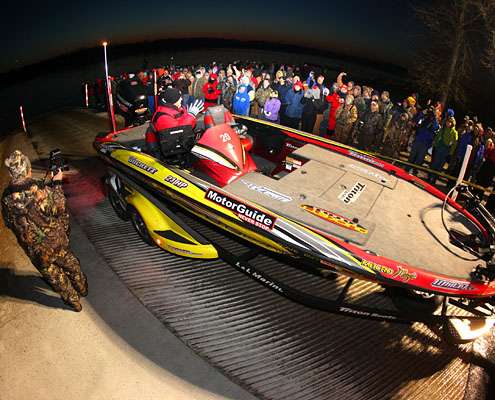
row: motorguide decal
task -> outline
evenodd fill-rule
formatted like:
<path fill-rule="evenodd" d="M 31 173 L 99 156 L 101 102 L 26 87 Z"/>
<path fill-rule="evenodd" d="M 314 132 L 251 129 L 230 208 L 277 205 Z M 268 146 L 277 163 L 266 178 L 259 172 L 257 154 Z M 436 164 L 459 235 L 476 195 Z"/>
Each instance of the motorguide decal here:
<path fill-rule="evenodd" d="M 157 171 L 157 169 L 153 167 L 148 165 L 132 156 L 129 156 L 128 161 L 131 164 L 151 174 L 155 174 Z"/>
<path fill-rule="evenodd" d="M 182 180 L 171 175 L 168 175 L 164 180 L 164 181 L 173 185 L 180 189 L 184 189 L 184 188 L 188 187 L 188 183 L 183 181 Z"/>
<path fill-rule="evenodd" d="M 364 183 L 356 182 L 353 187 L 349 190 L 345 190 L 337 197 L 346 204 L 348 204 L 356 201 L 360 196 L 367 186 Z"/>
<path fill-rule="evenodd" d="M 205 198 L 225 208 L 234 212 L 239 218 L 248 223 L 263 229 L 266 230 L 272 230 L 275 224 L 276 219 L 277 218 L 256 208 L 242 202 L 216 190 L 210 188 L 205 194 Z"/>
<path fill-rule="evenodd" d="M 293 200 L 292 197 L 279 193 L 271 189 L 264 186 L 258 185 L 248 181 L 241 179 L 241 183 L 245 185 L 251 190 L 258 192 L 274 200 L 286 203 L 286 202 L 290 202 Z"/>
<path fill-rule="evenodd" d="M 299 206 L 306 211 L 316 216 L 329 222 L 339 226 L 365 235 L 369 232 L 366 228 L 351 220 L 340 215 L 327 210 L 304 204 Z"/>
<path fill-rule="evenodd" d="M 469 282 L 461 282 L 442 279 L 435 279 L 431 284 L 431 286 L 438 288 L 448 289 L 453 290 L 474 290 L 473 286 L 471 286 Z"/>

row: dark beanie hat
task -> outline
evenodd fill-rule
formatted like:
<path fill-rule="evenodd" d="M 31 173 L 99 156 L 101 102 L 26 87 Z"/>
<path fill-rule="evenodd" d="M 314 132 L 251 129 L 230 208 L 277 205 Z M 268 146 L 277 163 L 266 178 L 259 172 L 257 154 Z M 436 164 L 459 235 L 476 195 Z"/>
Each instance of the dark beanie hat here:
<path fill-rule="evenodd" d="M 175 88 L 167 87 L 169 88 L 166 88 L 162 95 L 162 101 L 165 103 L 173 104 L 177 102 L 181 96 L 181 94 L 179 90 Z"/>

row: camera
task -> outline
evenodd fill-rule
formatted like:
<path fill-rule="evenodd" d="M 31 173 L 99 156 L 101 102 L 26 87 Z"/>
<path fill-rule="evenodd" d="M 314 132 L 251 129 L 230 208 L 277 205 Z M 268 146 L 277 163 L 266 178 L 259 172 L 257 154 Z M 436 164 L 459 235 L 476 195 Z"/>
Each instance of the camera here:
<path fill-rule="evenodd" d="M 65 171 L 69 170 L 69 166 L 65 159 L 63 158 L 62 153 L 60 149 L 55 149 L 49 152 L 49 165 L 48 170 L 54 173 L 56 173 L 58 170 Z"/>

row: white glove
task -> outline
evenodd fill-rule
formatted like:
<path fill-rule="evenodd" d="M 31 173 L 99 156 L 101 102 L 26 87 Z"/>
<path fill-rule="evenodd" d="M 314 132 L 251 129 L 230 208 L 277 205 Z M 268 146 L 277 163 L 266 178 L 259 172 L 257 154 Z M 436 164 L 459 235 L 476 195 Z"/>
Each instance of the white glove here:
<path fill-rule="evenodd" d="M 204 107 L 204 101 L 200 99 L 196 99 L 193 104 L 189 105 L 187 110 L 189 114 L 190 114 L 194 117 L 196 117 L 199 113 L 203 111 Z"/>

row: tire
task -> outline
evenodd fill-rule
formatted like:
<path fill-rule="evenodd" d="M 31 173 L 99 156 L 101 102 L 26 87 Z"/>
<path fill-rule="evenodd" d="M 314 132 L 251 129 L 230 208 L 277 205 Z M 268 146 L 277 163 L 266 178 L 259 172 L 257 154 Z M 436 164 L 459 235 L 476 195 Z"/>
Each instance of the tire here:
<path fill-rule="evenodd" d="M 389 288 L 388 289 L 392 302 L 399 311 L 404 312 L 414 312 L 431 315 L 438 309 L 443 302 L 444 296 L 435 295 L 426 292 L 416 291 L 400 288 Z"/>
<path fill-rule="evenodd" d="M 151 246 L 155 246 L 154 242 L 149 234 L 145 223 L 138 211 L 135 208 L 131 207 L 129 209 L 129 213 L 132 224 L 134 228 L 143 241 L 147 244 Z"/>
<path fill-rule="evenodd" d="M 106 182 L 108 197 L 110 203 L 113 209 L 119 218 L 125 221 L 128 221 L 130 217 L 125 204 L 123 204 L 123 201 L 119 195 L 115 190 L 112 185 Z"/>

